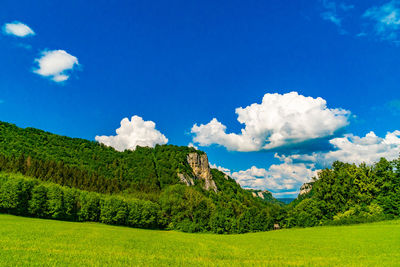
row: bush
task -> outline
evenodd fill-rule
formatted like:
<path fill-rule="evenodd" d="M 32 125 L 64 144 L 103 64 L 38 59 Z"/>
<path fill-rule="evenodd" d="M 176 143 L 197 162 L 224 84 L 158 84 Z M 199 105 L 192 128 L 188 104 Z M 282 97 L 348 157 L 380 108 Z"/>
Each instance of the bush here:
<path fill-rule="evenodd" d="M 48 204 L 47 202 L 48 213 L 49 217 L 56 219 L 65 219 L 64 210 L 65 212 L 64 203 L 63 191 L 60 186 L 51 184 L 47 188 L 47 198 Z"/>
<path fill-rule="evenodd" d="M 89 192 L 82 191 L 80 194 L 78 204 L 78 217 L 79 221 L 91 221 L 98 222 L 100 217 L 100 197 L 97 193 Z"/>
<path fill-rule="evenodd" d="M 106 197 L 101 200 L 101 210 L 100 221 L 107 224 L 126 225 L 127 223 L 128 212 L 127 203 L 122 199 L 118 197 L 112 196 L 110 197 Z"/>
<path fill-rule="evenodd" d="M 48 209 L 47 192 L 48 192 L 47 188 L 43 185 L 39 184 L 34 187 L 32 191 L 32 195 L 30 200 L 29 201 L 29 212 L 32 216 L 36 217 L 47 218 L 48 216 Z"/>
<path fill-rule="evenodd" d="M 333 217 L 333 221 L 329 220 L 324 222 L 325 225 L 336 225 L 353 224 L 370 222 L 379 221 L 385 219 L 386 217 L 383 211 L 385 210 L 376 203 L 372 203 L 371 205 L 363 207 L 359 205 L 357 205 L 342 213 L 339 213 Z"/>

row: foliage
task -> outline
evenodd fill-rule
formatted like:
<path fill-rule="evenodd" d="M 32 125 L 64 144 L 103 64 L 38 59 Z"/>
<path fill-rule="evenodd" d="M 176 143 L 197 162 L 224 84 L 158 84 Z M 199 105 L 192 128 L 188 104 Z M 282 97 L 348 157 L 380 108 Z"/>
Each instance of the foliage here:
<path fill-rule="evenodd" d="M 59 184 L 100 193 L 113 193 L 125 191 L 131 192 L 136 191 L 152 193 L 159 191 L 164 187 L 178 182 L 177 172 L 191 174 L 191 169 L 186 160 L 187 154 L 191 152 L 203 153 L 192 148 L 169 145 L 157 146 L 153 149 L 146 147 L 138 147 L 133 151 L 128 150 L 120 152 L 95 142 L 77 138 L 71 138 L 53 134 L 32 128 L 23 129 L 8 123 L 0 122 L 0 169 L 12 172 L 17 172 Z"/>
<path fill-rule="evenodd" d="M 188 232 L 242 233 L 252 231 L 261 231 L 271 229 L 280 207 L 253 197 L 250 192 L 243 189 L 231 178 L 216 170 L 212 170 L 213 178 L 218 188 L 218 193 L 204 190 L 200 180 L 195 179 L 195 186 L 189 187 L 181 184 L 178 173 L 193 177 L 192 170 L 187 161 L 187 154 L 192 153 L 204 154 L 193 148 L 168 145 L 158 146 L 154 148 L 138 147 L 133 151 L 120 152 L 95 142 L 75 138 L 63 137 L 32 128 L 23 129 L 4 122 L 0 122 L 0 170 L 9 173 L 20 173 L 25 176 L 36 178 L 31 186 L 25 184 L 24 179 L 17 179 L 21 184 L 13 184 L 14 174 L 8 178 L 6 188 L 15 187 L 14 193 L 0 193 L 0 199 L 4 198 L 3 210 L 13 214 L 77 221 L 92 221 L 146 228 L 160 228 L 175 229 Z M 19 206 L 20 201 L 26 206 Z"/>
<path fill-rule="evenodd" d="M 0 173 L 0 212 L 43 218 L 48 218 L 65 220 L 102 222 L 107 224 L 122 225 L 145 228 L 163 228 L 159 221 L 160 207 L 156 204 L 149 201 L 134 199 L 126 199 L 120 196 L 112 196 L 72 189 L 51 183 L 44 183 L 34 179 L 30 179 L 20 175 Z"/>
<path fill-rule="evenodd" d="M 331 169 L 325 169 L 320 172 L 317 179 L 313 182 L 311 192 L 303 196 L 290 204 L 286 221 L 286 226 L 290 227 L 295 226 L 300 226 L 304 227 L 325 224 L 346 224 L 373 221 L 396 217 L 400 216 L 400 159 L 389 161 L 383 158 L 380 161 L 370 166 L 363 164 L 358 165 L 343 163 L 338 161 L 334 162 Z"/>

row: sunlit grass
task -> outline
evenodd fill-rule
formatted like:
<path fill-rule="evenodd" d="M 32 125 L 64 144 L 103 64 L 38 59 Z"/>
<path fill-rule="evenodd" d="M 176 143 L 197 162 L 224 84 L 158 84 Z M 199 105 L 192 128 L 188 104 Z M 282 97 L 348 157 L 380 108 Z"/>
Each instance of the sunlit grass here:
<path fill-rule="evenodd" d="M 269 232 L 238 235 L 192 234 L 168 231 L 145 230 L 111 226 L 94 223 L 77 223 L 19 217 L 7 215 L 0 215 L 0 265 L 5 266 L 25 265 L 98 266 L 112 265 L 139 266 L 205 266 L 286 266 L 290 265 L 309 266 L 379 266 L 390 265 L 395 266 L 400 264 L 400 221 L 389 221 L 362 225 L 281 230 Z"/>

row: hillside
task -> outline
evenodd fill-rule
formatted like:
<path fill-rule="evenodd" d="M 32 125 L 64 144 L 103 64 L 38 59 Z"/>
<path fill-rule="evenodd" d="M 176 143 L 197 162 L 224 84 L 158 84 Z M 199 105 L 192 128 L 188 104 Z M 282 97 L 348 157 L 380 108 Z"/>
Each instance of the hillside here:
<path fill-rule="evenodd" d="M 272 196 L 272 193 L 267 190 L 245 189 L 248 190 L 253 196 L 253 197 L 262 199 L 263 201 L 276 204 L 282 205 L 285 204 Z"/>
<path fill-rule="evenodd" d="M 60 205 L 65 205 L 63 195 L 67 194 L 68 188 L 80 190 L 78 196 L 92 192 L 91 196 L 98 207 L 108 195 L 117 195 L 124 204 L 118 205 L 112 200 L 109 208 L 116 214 L 125 214 L 126 207 L 131 199 L 149 201 L 154 204 L 159 219 L 153 228 L 177 229 L 190 232 L 209 231 L 220 233 L 239 233 L 251 231 L 261 231 L 271 229 L 276 221 L 280 208 L 276 205 L 254 198 L 251 193 L 241 188 L 235 181 L 218 170 L 210 169 L 206 154 L 193 148 L 168 145 L 158 146 L 154 148 L 138 147 L 133 151 L 119 152 L 96 142 L 56 135 L 33 128 L 23 129 L 8 123 L 0 122 L 0 170 L 12 175 L 3 175 L 2 193 L 12 191 L 22 196 L 26 193 L 23 211 L 6 205 L 18 205 L 10 200 L 0 200 L 0 211 L 16 214 L 48 218 L 58 218 L 48 207 L 51 200 L 49 190 L 57 185 L 64 186 L 57 189 L 59 191 Z M 43 212 L 36 212 L 32 208 L 32 195 L 36 190 L 44 191 L 38 196 L 44 204 Z M 103 221 L 112 224 L 129 225 L 126 219 L 114 219 Z M 81 207 L 83 203 L 81 197 L 76 197 L 73 207 Z M 83 220 L 100 221 L 101 211 L 99 210 L 93 218 Z M 33 183 L 28 189 L 19 187 L 18 184 Z M 77 220 L 78 216 L 62 219 Z M 19 177 L 16 173 L 23 174 Z M 30 182 L 34 178 L 35 182 Z"/>
<path fill-rule="evenodd" d="M 345 163 L 337 161 L 333 163 L 331 168 L 320 171 L 317 178 L 313 182 L 303 185 L 297 199 L 290 203 L 287 207 L 288 212 L 285 219 L 285 227 L 301 226 L 305 227 L 328 224 L 350 224 L 396 218 L 400 217 L 400 158 L 390 161 L 382 157 L 379 161 L 371 165 L 362 164 L 358 165 Z"/>
<path fill-rule="evenodd" d="M 123 227 L 108 226 L 103 224 L 66 222 L 0 215 L 0 266 L 26 265 L 89 266 L 204 266 L 339 266 L 396 266 L 400 260 L 400 220 L 351 226 L 305 228 L 236 235 L 189 234 L 172 231 L 146 230 Z"/>
<path fill-rule="evenodd" d="M 400 217 L 400 159 L 389 161 L 383 158 L 373 165 L 359 165 L 335 162 L 330 169 L 323 169 L 312 182 L 304 185 L 298 198 L 286 205 L 272 197 L 268 190 L 246 190 L 241 188 L 234 179 L 215 169 L 210 169 L 207 156 L 204 152 L 192 148 L 169 145 L 156 146 L 155 148 L 138 147 L 133 151 L 120 152 L 95 142 L 61 136 L 31 128 L 23 129 L 8 123 L 0 122 L 0 212 L 37 217 L 76 221 L 90 221 L 144 228 L 161 229 L 172 229 L 190 232 L 239 233 L 271 230 L 276 223 L 285 228 L 300 226 L 305 227 L 332 224 L 346 224 L 375 221 Z"/>

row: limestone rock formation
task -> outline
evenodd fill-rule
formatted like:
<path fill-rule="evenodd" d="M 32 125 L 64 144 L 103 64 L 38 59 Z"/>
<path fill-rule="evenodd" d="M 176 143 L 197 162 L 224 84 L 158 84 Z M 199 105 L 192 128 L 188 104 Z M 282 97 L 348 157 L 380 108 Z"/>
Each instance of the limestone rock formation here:
<path fill-rule="evenodd" d="M 217 187 L 211 173 L 209 165 L 208 158 L 206 154 L 201 154 L 201 155 L 195 152 L 191 153 L 189 153 L 187 157 L 187 161 L 190 167 L 192 168 L 195 180 L 196 179 L 200 179 L 204 180 L 205 184 L 205 189 L 208 190 L 212 190 L 216 192 L 217 192 Z"/>
<path fill-rule="evenodd" d="M 258 197 L 262 199 L 268 198 L 272 197 L 272 193 L 267 190 L 252 190 L 252 193 L 253 197 Z"/>
<path fill-rule="evenodd" d="M 193 178 L 189 176 L 184 174 L 178 173 L 178 176 L 182 183 L 186 184 L 188 186 L 193 186 L 195 184 Z"/>
<path fill-rule="evenodd" d="M 312 183 L 305 183 L 300 187 L 300 191 L 299 195 L 303 195 L 309 193 L 311 191 L 312 187 Z"/>
<path fill-rule="evenodd" d="M 275 198 L 273 196 L 271 192 L 267 190 L 263 190 L 249 189 L 245 189 L 247 190 L 251 193 L 253 197 L 262 199 L 264 201 L 277 204 L 283 204 Z"/>

